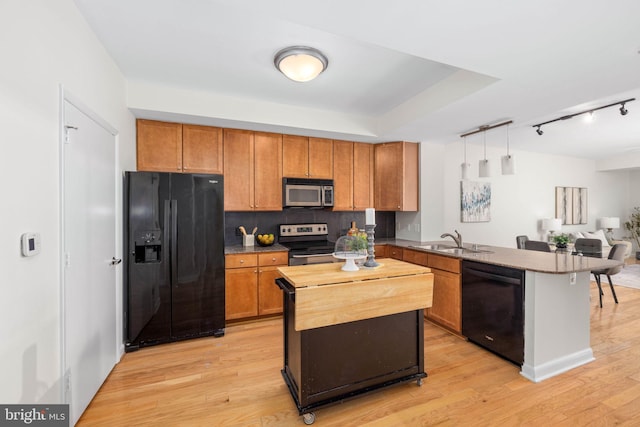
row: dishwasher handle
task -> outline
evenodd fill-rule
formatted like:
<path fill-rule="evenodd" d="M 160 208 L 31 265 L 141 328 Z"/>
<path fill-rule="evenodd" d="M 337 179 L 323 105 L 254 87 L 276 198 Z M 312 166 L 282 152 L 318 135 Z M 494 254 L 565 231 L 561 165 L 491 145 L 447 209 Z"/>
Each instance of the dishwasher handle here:
<path fill-rule="evenodd" d="M 463 268 L 463 280 L 464 278 L 464 272 L 468 271 L 477 276 L 483 278 L 490 279 L 495 281 L 504 283 L 512 285 L 521 285 L 521 278 L 514 278 L 484 271 L 468 267 Z"/>

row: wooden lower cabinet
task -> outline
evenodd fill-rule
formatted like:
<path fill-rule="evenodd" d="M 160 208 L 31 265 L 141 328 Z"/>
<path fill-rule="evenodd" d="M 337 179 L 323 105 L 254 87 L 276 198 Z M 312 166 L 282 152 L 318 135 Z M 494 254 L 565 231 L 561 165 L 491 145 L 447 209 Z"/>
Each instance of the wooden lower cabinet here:
<path fill-rule="evenodd" d="M 243 254 L 231 254 L 225 256 L 226 267 L 225 272 L 225 320 L 235 320 L 282 313 L 283 300 L 281 291 L 275 283 L 275 279 L 279 277 L 277 270 L 277 266 L 286 266 L 288 262 L 288 252 L 280 252 L 251 253 Z"/>
<path fill-rule="evenodd" d="M 389 245 L 387 249 L 387 256 L 394 259 L 403 260 L 403 253 L 404 249 L 401 247 L 390 245 Z"/>
<path fill-rule="evenodd" d="M 378 244 L 374 246 L 375 255 L 375 258 L 387 258 L 389 257 L 388 252 L 388 245 L 384 244 Z"/>
<path fill-rule="evenodd" d="M 425 310 L 425 317 L 430 320 L 459 334 L 461 333 L 461 263 L 460 259 L 425 252 L 411 249 L 403 248 L 402 255 L 404 261 L 429 267 L 434 275 L 433 296 L 432 307 Z"/>
<path fill-rule="evenodd" d="M 431 320 L 456 332 L 461 334 L 461 276 L 462 275 L 432 268 L 432 273 L 434 274 L 433 297 L 432 307 L 426 310 L 426 317 Z"/>

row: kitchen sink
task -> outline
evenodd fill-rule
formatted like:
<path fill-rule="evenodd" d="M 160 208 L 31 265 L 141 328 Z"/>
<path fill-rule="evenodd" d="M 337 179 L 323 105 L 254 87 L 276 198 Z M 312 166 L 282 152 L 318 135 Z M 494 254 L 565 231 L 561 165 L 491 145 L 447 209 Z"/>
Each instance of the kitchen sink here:
<path fill-rule="evenodd" d="M 454 254 L 458 255 L 465 254 L 487 253 L 491 253 L 491 251 L 483 250 L 477 250 L 466 248 L 461 248 L 454 247 L 450 248 L 436 249 L 437 251 L 442 252 Z"/>
<path fill-rule="evenodd" d="M 457 249 L 456 247 L 448 245 L 438 244 L 429 244 L 431 245 L 410 246 L 412 247 L 427 250 L 436 250 L 434 251 L 453 249 Z"/>

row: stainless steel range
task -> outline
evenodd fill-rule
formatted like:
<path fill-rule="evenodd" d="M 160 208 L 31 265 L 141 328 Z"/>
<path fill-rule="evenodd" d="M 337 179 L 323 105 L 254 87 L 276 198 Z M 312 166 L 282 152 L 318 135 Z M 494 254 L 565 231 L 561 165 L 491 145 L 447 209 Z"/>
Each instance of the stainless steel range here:
<path fill-rule="evenodd" d="M 310 224 L 281 224 L 279 228 L 279 237 L 278 242 L 289 249 L 289 266 L 323 263 L 340 262 L 333 255 L 335 243 L 328 240 L 328 228 L 326 223 L 312 223 Z"/>

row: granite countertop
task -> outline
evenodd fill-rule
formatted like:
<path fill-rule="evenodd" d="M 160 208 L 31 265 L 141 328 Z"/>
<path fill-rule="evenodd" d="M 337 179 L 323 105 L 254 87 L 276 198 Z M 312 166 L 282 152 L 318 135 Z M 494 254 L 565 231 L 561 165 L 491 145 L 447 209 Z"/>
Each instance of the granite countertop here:
<path fill-rule="evenodd" d="M 475 245 L 471 243 L 463 244 L 464 248 L 478 250 L 478 252 L 468 252 L 461 254 L 453 254 L 440 251 L 421 248 L 416 246 L 435 245 L 442 245 L 454 248 L 455 244 L 451 241 L 431 241 L 421 242 L 399 239 L 377 239 L 375 244 L 389 244 L 420 251 L 467 260 L 477 261 L 486 263 L 537 272 L 555 274 L 565 274 L 573 272 L 591 271 L 610 268 L 621 264 L 623 262 L 599 258 L 572 255 L 568 253 L 550 253 L 528 250 L 491 246 L 479 244 Z"/>
<path fill-rule="evenodd" d="M 244 246 L 240 244 L 236 245 L 225 246 L 225 255 L 233 254 L 254 253 L 276 252 L 283 251 L 287 251 L 288 253 L 288 248 L 277 243 L 276 243 L 271 246 L 265 246 L 265 247 L 257 245 L 253 246 Z"/>

